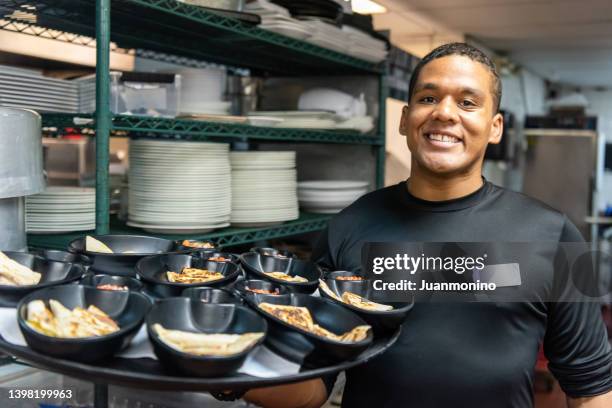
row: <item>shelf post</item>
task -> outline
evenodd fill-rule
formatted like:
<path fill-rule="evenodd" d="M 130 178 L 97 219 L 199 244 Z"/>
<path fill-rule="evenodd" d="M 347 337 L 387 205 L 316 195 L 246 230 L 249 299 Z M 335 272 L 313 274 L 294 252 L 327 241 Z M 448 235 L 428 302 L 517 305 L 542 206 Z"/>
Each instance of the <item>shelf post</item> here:
<path fill-rule="evenodd" d="M 108 182 L 109 160 L 109 141 L 111 122 L 109 90 L 110 30 L 110 0 L 96 0 L 96 111 L 95 116 L 96 132 L 95 136 L 96 140 L 96 234 L 105 234 L 109 233 L 109 191 Z"/>
<path fill-rule="evenodd" d="M 379 75 L 379 108 L 378 129 L 378 133 L 382 143 L 376 147 L 376 187 L 380 188 L 384 187 L 385 177 L 386 143 L 386 107 L 387 91 L 386 74 Z"/>

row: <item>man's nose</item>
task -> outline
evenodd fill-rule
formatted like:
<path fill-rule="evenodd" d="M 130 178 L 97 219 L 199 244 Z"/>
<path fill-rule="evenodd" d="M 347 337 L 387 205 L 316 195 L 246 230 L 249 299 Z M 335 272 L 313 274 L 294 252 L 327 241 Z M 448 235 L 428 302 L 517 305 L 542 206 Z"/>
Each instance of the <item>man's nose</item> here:
<path fill-rule="evenodd" d="M 457 107 L 452 98 L 446 97 L 441 100 L 435 107 L 434 111 L 432 113 L 432 119 L 443 122 L 449 122 L 447 121 L 455 122 L 458 120 L 457 113 Z"/>

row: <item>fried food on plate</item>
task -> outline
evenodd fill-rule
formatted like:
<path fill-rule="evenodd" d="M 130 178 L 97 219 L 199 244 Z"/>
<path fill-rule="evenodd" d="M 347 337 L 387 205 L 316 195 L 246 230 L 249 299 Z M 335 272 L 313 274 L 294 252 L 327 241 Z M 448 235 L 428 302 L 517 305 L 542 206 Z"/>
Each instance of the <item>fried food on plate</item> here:
<path fill-rule="evenodd" d="M 182 240 L 182 245 L 186 247 L 197 248 L 211 249 L 215 246 L 209 242 L 198 241 Z"/>
<path fill-rule="evenodd" d="M 28 303 L 27 308 L 27 318 L 26 323 L 33 329 L 45 335 L 60 338 L 76 338 L 95 337 L 110 334 L 119 330 L 117 323 L 113 320 L 104 312 L 92 304 L 86 309 L 78 307 L 72 310 L 68 309 L 57 300 L 51 299 L 49 303 L 50 310 L 42 300 L 35 300 Z"/>
<path fill-rule="evenodd" d="M 305 307 L 272 304 L 267 302 L 263 302 L 258 305 L 259 308 L 281 320 L 288 324 L 324 338 L 335 341 L 349 343 L 363 341 L 367 336 L 368 331 L 371 327 L 369 325 L 355 326 L 352 330 L 341 335 L 337 335 L 315 323 L 309 310 Z"/>
<path fill-rule="evenodd" d="M 41 274 L 33 271 L 5 255 L 4 253 L 0 252 L 0 285 L 16 286 L 35 285 L 39 283 L 41 278 Z"/>
<path fill-rule="evenodd" d="M 344 292 L 340 298 L 335 292 L 330 289 L 326 282 L 320 279 L 319 282 L 319 286 L 327 295 L 340 302 L 351 305 L 358 308 L 368 311 L 389 311 L 394 309 L 393 306 L 373 302 L 363 297 L 349 291 Z"/>
<path fill-rule="evenodd" d="M 165 329 L 161 324 L 154 324 L 153 329 L 164 343 L 176 350 L 187 353 L 197 355 L 226 356 L 240 353 L 251 347 L 265 335 L 262 332 L 238 334 L 214 334 L 196 333 L 178 330 L 171 330 Z"/>
<path fill-rule="evenodd" d="M 167 274 L 168 281 L 175 283 L 184 283 L 188 284 L 209 282 L 217 280 L 224 278 L 224 274 L 203 269 L 185 267 L 180 274 L 172 271 L 168 271 Z"/>
<path fill-rule="evenodd" d="M 90 236 L 86 236 L 86 241 L 85 245 L 86 251 L 91 252 L 96 252 L 101 253 L 112 254 L 114 253 L 107 245 L 96 239 Z"/>
<path fill-rule="evenodd" d="M 272 278 L 285 281 L 287 282 L 302 283 L 307 282 L 309 281 L 305 278 L 300 276 L 291 276 L 286 273 L 282 272 L 264 272 L 264 274 Z"/>

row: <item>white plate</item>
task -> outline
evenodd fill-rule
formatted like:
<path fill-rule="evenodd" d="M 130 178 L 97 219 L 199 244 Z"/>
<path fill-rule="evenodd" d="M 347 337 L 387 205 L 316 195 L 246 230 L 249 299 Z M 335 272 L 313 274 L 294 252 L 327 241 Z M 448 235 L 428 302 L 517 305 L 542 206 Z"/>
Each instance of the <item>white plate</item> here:
<path fill-rule="evenodd" d="M 361 190 L 357 192 L 344 193 L 341 189 L 341 191 L 327 192 L 323 194 L 319 193 L 306 192 L 298 190 L 297 198 L 301 200 L 316 201 L 341 200 L 353 200 L 358 198 L 365 194 L 365 191 Z"/>
<path fill-rule="evenodd" d="M 335 180 L 314 180 L 312 181 L 304 181 L 298 182 L 298 189 L 306 189 L 329 190 L 337 190 L 356 189 L 368 187 L 370 183 L 363 181 Z"/>
<path fill-rule="evenodd" d="M 227 227 L 231 224 L 228 223 L 187 227 L 177 226 L 162 226 L 146 224 L 135 223 L 128 221 L 126 224 L 130 226 L 143 229 L 148 232 L 152 233 L 169 234 L 196 234 L 205 233 L 221 228 Z"/>
<path fill-rule="evenodd" d="M 259 160 L 266 161 L 270 160 L 279 161 L 295 161 L 296 155 L 296 151 L 233 151 L 229 153 L 230 161 L 236 160 L 240 160 L 247 159 L 251 161 L 255 161 Z"/>
<path fill-rule="evenodd" d="M 34 208 L 26 207 L 26 214 L 30 215 L 42 215 L 51 214 L 49 215 L 58 214 L 81 214 L 86 215 L 95 214 L 95 208 L 79 209 L 70 209 L 68 210 L 64 208 Z"/>
<path fill-rule="evenodd" d="M 180 226 L 185 227 L 189 227 L 202 224 L 202 225 L 221 224 L 229 222 L 231 216 L 219 217 L 201 218 L 187 217 L 182 219 L 155 219 L 139 217 L 129 215 L 128 219 L 132 222 L 145 224 L 149 225 L 166 226 L 173 226 L 175 227 Z"/>
<path fill-rule="evenodd" d="M 266 127 L 274 127 L 278 125 L 284 121 L 284 119 L 277 117 L 270 117 L 262 116 L 258 117 L 250 116 L 249 115 L 248 120 L 249 125 L 253 126 Z"/>
<path fill-rule="evenodd" d="M 271 222 L 233 222 L 230 224 L 234 227 L 239 228 L 256 228 L 269 227 L 282 224 L 286 221 L 273 221 Z"/>

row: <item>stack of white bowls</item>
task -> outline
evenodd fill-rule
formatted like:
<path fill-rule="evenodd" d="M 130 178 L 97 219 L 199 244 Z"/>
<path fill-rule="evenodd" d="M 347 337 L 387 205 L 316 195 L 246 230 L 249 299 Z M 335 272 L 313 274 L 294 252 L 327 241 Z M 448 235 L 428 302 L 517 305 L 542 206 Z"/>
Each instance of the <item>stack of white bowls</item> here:
<path fill-rule="evenodd" d="M 229 225 L 231 206 L 231 179 L 228 144 L 184 141 L 167 141 L 141 139 L 130 141 L 129 158 L 129 186 L 128 225 L 154 233 L 182 234 L 203 233 Z"/>
<path fill-rule="evenodd" d="M 95 189 L 90 188 L 50 186 L 44 192 L 26 197 L 26 230 L 30 233 L 56 233 L 91 230 L 95 229 Z"/>
<path fill-rule="evenodd" d="M 296 156 L 294 151 L 251 151 L 247 152 L 230 152 L 230 158 L 232 169 L 232 201 L 231 224 L 241 227 L 255 227 L 272 225 L 299 218 L 299 213 L 296 190 Z"/>
<path fill-rule="evenodd" d="M 360 181 L 338 180 L 318 180 L 314 181 L 306 181 L 298 183 L 298 195 L 300 207 L 309 212 L 325 214 L 331 214 L 339 212 L 358 198 L 367 192 L 369 183 Z"/>
<path fill-rule="evenodd" d="M 224 115 L 228 114 L 231 107 L 231 103 L 223 100 L 226 89 L 226 70 L 223 68 L 211 68 L 198 69 L 194 68 L 185 69 L 180 71 L 181 79 L 181 85 L 180 98 L 178 110 L 181 115 L 206 114 L 215 114 Z"/>

